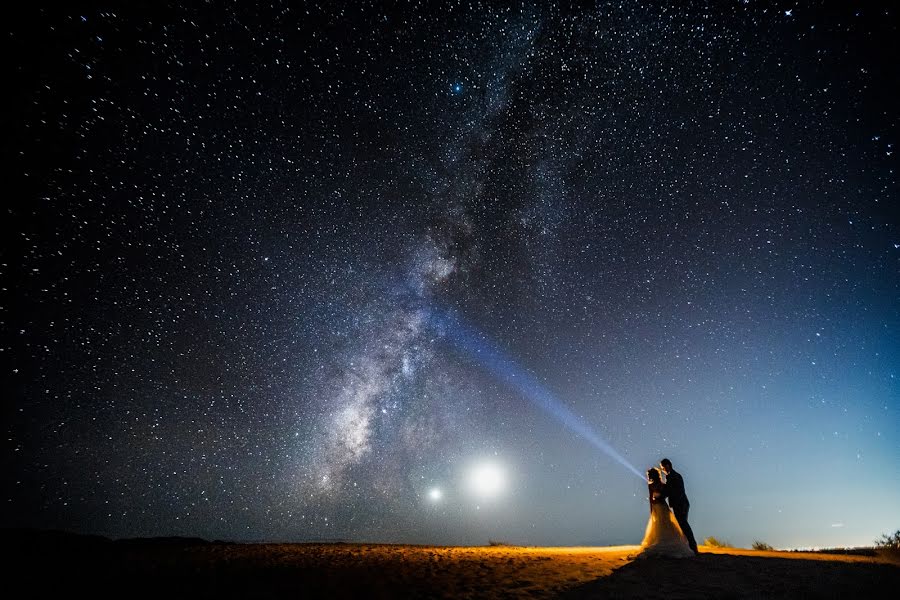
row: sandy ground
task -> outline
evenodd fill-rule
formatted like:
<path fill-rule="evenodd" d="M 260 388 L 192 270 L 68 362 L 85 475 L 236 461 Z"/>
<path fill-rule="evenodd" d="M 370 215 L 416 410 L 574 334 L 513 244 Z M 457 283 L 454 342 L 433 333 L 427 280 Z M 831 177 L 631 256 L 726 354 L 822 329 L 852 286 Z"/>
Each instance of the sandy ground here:
<path fill-rule="evenodd" d="M 153 540 L 114 542 L 102 539 L 19 540 L 7 579 L 22 584 L 28 597 L 70 597 L 84 593 L 97 597 L 380 598 L 661 598 L 672 600 L 691 598 L 848 598 L 889 597 L 900 588 L 900 565 L 886 558 L 811 553 L 767 552 L 701 547 L 701 557 L 684 559 L 631 560 L 636 546 L 582 548 L 516 547 L 441 547 L 369 544 L 231 544 L 184 540 Z"/>

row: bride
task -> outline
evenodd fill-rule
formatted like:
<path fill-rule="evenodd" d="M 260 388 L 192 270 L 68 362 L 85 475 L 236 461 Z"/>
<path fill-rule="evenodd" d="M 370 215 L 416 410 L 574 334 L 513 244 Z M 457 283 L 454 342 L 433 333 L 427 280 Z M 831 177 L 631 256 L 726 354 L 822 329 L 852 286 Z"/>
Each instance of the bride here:
<path fill-rule="evenodd" d="M 694 553 L 689 546 L 688 542 L 665 499 L 665 491 L 659 471 L 655 468 L 651 468 L 647 472 L 649 494 L 650 514 L 638 557 L 693 557 Z"/>

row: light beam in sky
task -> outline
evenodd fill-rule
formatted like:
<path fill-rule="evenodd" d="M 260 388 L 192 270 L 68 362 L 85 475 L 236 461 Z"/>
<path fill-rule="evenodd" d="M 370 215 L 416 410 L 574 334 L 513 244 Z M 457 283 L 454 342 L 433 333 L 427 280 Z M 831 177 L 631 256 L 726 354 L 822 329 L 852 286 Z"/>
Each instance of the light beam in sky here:
<path fill-rule="evenodd" d="M 483 368 L 514 389 L 530 401 L 553 417 L 571 431 L 579 436 L 643 480 L 645 476 L 629 462 L 604 439 L 551 392 L 523 368 L 506 356 L 502 352 L 488 337 L 464 324 L 459 317 L 449 311 L 432 309 L 428 321 L 431 327 L 446 336 L 453 346 L 464 353 Z"/>

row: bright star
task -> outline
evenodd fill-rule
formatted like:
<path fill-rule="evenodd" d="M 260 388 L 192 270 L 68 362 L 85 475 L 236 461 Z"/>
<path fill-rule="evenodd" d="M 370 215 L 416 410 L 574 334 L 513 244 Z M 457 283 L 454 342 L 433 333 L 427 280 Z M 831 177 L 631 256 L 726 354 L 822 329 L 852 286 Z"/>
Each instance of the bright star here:
<path fill-rule="evenodd" d="M 436 502 L 442 499 L 442 491 L 438 488 L 433 488 L 429 491 L 428 495 L 431 500 Z"/>

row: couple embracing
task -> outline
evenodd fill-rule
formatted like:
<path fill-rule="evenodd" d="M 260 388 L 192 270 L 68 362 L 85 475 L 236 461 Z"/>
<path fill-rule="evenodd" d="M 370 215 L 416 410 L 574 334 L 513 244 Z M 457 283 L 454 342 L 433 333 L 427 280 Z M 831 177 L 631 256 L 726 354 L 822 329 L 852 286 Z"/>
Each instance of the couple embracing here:
<path fill-rule="evenodd" d="M 659 464 L 666 477 L 664 482 L 659 469 L 651 468 L 647 472 L 650 508 L 650 515 L 641 547 L 640 557 L 660 556 L 673 557 L 690 557 L 698 554 L 697 545 L 687 519 L 690 504 L 686 495 L 684 481 L 681 475 L 673 469 L 671 461 L 665 457 Z"/>

